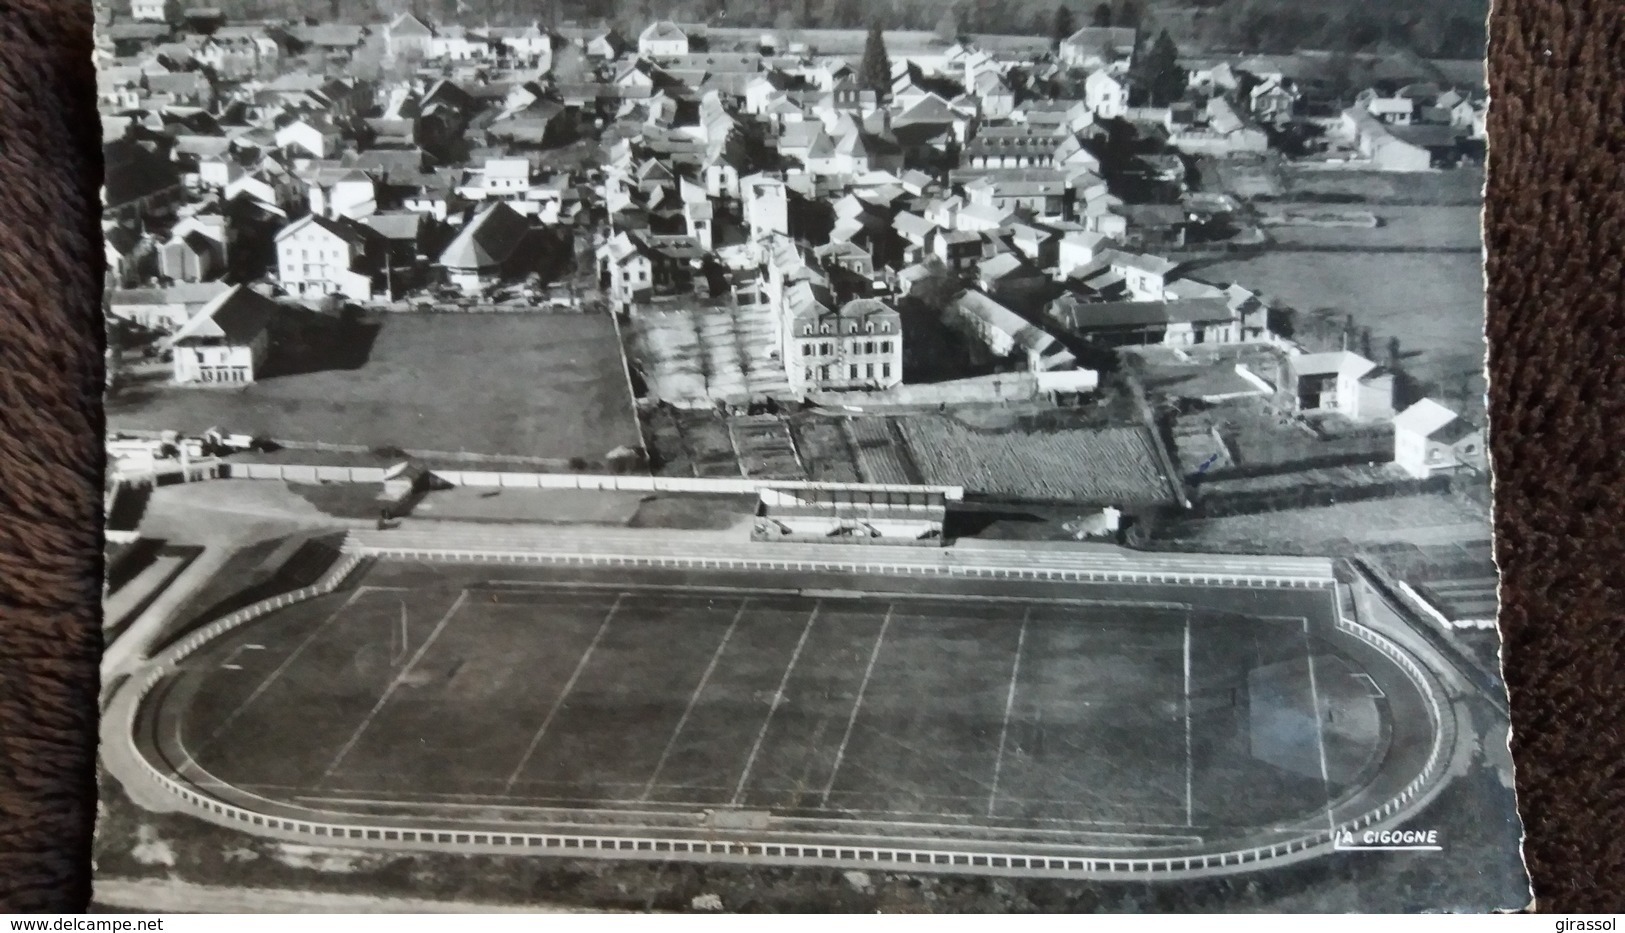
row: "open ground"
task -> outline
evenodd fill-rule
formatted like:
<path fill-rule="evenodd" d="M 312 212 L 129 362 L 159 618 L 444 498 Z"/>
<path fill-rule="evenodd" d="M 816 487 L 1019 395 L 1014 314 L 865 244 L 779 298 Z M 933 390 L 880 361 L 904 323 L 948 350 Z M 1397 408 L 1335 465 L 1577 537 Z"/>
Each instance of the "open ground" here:
<path fill-rule="evenodd" d="M 720 574 L 565 570 L 379 562 L 351 588 L 267 616 L 194 654 L 148 698 L 136 736 L 146 754 L 210 794 L 256 808 L 439 825 L 566 826 L 613 832 L 718 832 L 733 828 L 781 838 L 843 838 L 1041 851 L 1193 852 L 1246 840 L 1272 842 L 1327 823 L 1383 775 L 1404 773 L 1428 718 L 1398 672 L 1331 631 L 1329 592 L 1135 585 L 1019 584 L 1003 581 L 799 579 Z"/>
<path fill-rule="evenodd" d="M 1479 395 L 1483 390 L 1484 332 L 1485 318 L 1482 256 L 1476 252 L 1435 252 L 1427 253 L 1267 251 L 1258 255 L 1204 264 L 1196 274 L 1213 281 L 1239 282 L 1304 313 L 1335 305 L 1334 320 L 1351 313 L 1358 324 L 1372 328 L 1380 349 L 1391 336 L 1399 339 L 1407 373 L 1424 382 L 1440 383 L 1436 391 L 1454 394 L 1453 380 L 1469 379 Z"/>
<path fill-rule="evenodd" d="M 107 400 L 108 428 L 201 432 L 213 426 L 280 439 L 357 445 L 597 461 L 618 445 L 639 446 L 640 436 L 613 322 L 605 315 L 543 314 L 399 314 L 384 317 L 368 352 L 354 367 L 275 375 L 238 390 L 177 387 L 158 381 L 137 384 Z"/>

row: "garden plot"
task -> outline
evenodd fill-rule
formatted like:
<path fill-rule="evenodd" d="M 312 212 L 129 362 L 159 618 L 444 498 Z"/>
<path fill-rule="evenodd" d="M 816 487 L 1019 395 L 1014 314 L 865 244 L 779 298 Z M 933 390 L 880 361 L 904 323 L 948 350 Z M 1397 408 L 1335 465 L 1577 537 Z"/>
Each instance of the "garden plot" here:
<path fill-rule="evenodd" d="M 1144 428 L 1131 426 L 1045 430 L 980 430 L 947 416 L 925 415 L 898 419 L 898 424 L 926 484 L 961 485 L 975 493 L 1007 499 L 1033 501 L 1078 501 L 1114 504 L 1167 501 L 1174 490 L 1161 469 L 1154 441 Z"/>
<path fill-rule="evenodd" d="M 816 416 L 790 421 L 790 429 L 807 471 L 813 481 L 855 483 L 862 481 L 855 463 L 853 452 L 837 421 Z"/>
<path fill-rule="evenodd" d="M 675 416 L 686 447 L 692 458 L 696 476 L 708 478 L 737 478 L 742 475 L 739 461 L 726 422 L 713 411 L 695 411 L 677 411 Z"/>
<path fill-rule="evenodd" d="M 859 472 L 867 483 L 907 484 L 917 480 L 906 461 L 906 451 L 903 444 L 893 431 L 891 420 L 887 418 L 847 418 L 842 421 L 856 457 Z"/>
<path fill-rule="evenodd" d="M 683 407 L 704 407 L 719 400 L 741 402 L 751 398 L 785 396 L 789 389 L 780 364 L 772 355 L 777 344 L 771 315 L 765 307 L 690 307 L 679 305 L 657 305 L 634 312 L 631 328 L 632 355 L 646 383 L 648 396 Z"/>
<path fill-rule="evenodd" d="M 788 426 L 784 421 L 772 416 L 750 416 L 732 419 L 728 426 L 739 455 L 740 464 L 747 477 L 788 480 L 806 480 L 807 474 L 799 460 Z"/>

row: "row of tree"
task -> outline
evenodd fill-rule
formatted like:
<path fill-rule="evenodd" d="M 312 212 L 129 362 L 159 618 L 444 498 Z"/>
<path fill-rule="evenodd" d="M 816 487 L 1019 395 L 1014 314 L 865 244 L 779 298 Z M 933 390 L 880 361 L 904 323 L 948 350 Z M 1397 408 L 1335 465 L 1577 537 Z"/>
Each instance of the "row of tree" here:
<path fill-rule="evenodd" d="M 328 21 L 371 21 L 407 10 L 445 21 L 503 24 L 576 22 L 613 24 L 633 33 L 660 16 L 727 26 L 781 29 L 820 28 L 852 29 L 878 25 L 886 29 L 934 30 L 948 36 L 977 33 L 1048 35 L 1059 41 L 1082 25 L 1154 27 L 1143 0 L 1079 0 L 1075 6 L 1039 0 L 890 0 L 882 5 L 858 0 L 545 0 L 378 0 L 366 4 L 345 0 L 219 0 L 215 5 L 230 19 L 309 16 Z M 1480 58 L 1485 50 L 1487 0 L 1352 0 L 1312 5 L 1296 0 L 1219 0 L 1199 6 L 1184 36 L 1202 47 L 1248 53 L 1281 53 L 1306 48 L 1359 52 L 1404 49 L 1427 57 Z"/>

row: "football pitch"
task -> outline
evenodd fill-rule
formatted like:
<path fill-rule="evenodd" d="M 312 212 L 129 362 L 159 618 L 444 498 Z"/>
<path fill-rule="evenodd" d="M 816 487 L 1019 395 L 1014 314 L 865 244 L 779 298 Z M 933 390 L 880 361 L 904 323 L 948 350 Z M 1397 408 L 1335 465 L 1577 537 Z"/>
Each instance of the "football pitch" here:
<path fill-rule="evenodd" d="M 282 610 L 224 636 L 189 658 L 146 701 L 137 740 L 176 775 L 219 797 L 282 810 L 432 823 L 595 827 L 628 832 L 701 826 L 876 840 L 928 840 L 1098 851 L 1191 850 L 1319 825 L 1385 767 L 1402 693 L 1393 674 L 1327 636 L 1330 593 L 1169 586 L 931 582 L 879 578 L 796 580 L 667 574 L 379 562 L 339 592 Z"/>

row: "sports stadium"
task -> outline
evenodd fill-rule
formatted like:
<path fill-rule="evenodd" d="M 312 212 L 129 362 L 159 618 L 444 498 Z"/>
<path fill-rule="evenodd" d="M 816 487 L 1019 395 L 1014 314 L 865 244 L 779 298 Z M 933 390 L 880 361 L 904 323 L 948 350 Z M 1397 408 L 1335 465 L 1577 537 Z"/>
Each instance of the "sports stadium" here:
<path fill-rule="evenodd" d="M 1438 793 L 1459 750 L 1452 706 L 1426 658 L 1361 617 L 1358 600 L 1325 559 L 1145 555 L 1091 546 L 891 548 L 860 545 L 685 542 L 679 533 L 445 528 L 350 532 L 334 565 L 317 584 L 240 609 L 184 635 L 110 696 L 108 723 L 133 754 L 108 757 L 111 770 L 176 810 L 252 833 L 319 844 L 619 858 L 690 859 L 1078 877 L 1179 877 L 1253 870 L 1328 853 L 1341 830 L 1398 827 Z"/>

